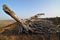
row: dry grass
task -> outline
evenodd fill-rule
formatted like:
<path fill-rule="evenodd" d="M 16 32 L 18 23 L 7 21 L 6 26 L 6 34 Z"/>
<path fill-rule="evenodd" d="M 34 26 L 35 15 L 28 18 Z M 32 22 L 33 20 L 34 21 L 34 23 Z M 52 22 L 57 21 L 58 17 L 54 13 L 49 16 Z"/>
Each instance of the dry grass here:
<path fill-rule="evenodd" d="M 42 35 L 36 34 L 31 35 L 33 34 L 30 35 L 28 34 L 24 34 L 20 35 L 12 35 L 8 36 L 6 35 L 2 35 L 0 36 L 0 40 L 42 40 L 46 38 Z"/>

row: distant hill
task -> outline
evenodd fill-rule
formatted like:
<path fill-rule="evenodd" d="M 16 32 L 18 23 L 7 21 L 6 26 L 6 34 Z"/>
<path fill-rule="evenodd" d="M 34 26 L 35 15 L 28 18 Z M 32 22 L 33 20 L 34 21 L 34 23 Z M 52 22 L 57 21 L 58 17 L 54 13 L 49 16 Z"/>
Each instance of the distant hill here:
<path fill-rule="evenodd" d="M 12 24 L 17 21 L 11 20 L 0 20 L 0 27 L 3 27 L 9 25 L 10 24 Z M 60 17 L 56 17 L 52 18 L 43 18 L 41 19 L 48 20 L 52 21 L 55 25 L 60 24 Z"/>
<path fill-rule="evenodd" d="M 0 20 L 0 27 L 2 27 L 6 26 L 15 22 L 14 20 Z"/>

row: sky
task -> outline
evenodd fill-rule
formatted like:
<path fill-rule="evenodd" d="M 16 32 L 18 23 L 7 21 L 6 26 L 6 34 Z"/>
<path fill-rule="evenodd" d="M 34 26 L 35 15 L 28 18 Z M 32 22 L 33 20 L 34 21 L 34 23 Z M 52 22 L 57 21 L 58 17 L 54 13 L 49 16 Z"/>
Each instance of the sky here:
<path fill-rule="evenodd" d="M 3 7 L 1 7 L 5 4 L 12 10 L 14 11 L 16 15 L 20 18 L 28 18 L 39 13 L 44 13 L 46 15 L 41 17 L 60 17 L 60 0 L 0 0 L 0 20 L 4 20 L 9 19 L 7 20 L 12 19 L 14 18 L 12 18 L 3 11 Z"/>

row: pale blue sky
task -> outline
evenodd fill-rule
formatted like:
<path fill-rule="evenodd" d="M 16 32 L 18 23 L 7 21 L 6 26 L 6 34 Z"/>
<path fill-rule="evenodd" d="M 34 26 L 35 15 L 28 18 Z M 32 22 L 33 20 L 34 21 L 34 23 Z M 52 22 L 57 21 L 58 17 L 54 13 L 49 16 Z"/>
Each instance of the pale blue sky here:
<path fill-rule="evenodd" d="M 12 10 L 17 14 L 15 15 L 17 15 L 21 18 L 28 18 L 38 13 L 42 13 L 40 12 L 45 13 L 45 16 L 43 17 L 56 17 L 56 16 L 60 17 L 60 0 L 0 0 L 0 20 L 8 19 L 12 19 L 9 15 L 5 14 L 5 13 L 2 9 L 2 5 L 5 4 Z"/>

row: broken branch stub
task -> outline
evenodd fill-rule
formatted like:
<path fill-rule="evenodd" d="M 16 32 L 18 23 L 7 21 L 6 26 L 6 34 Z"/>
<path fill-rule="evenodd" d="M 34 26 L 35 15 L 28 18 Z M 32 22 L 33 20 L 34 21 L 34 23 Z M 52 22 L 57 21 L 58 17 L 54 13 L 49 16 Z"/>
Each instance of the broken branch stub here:
<path fill-rule="evenodd" d="M 3 5 L 3 8 L 4 12 L 7 12 L 5 13 L 9 15 L 16 20 L 18 22 L 20 22 L 20 18 L 19 20 L 18 16 L 16 16 L 16 14 L 5 5 Z"/>

